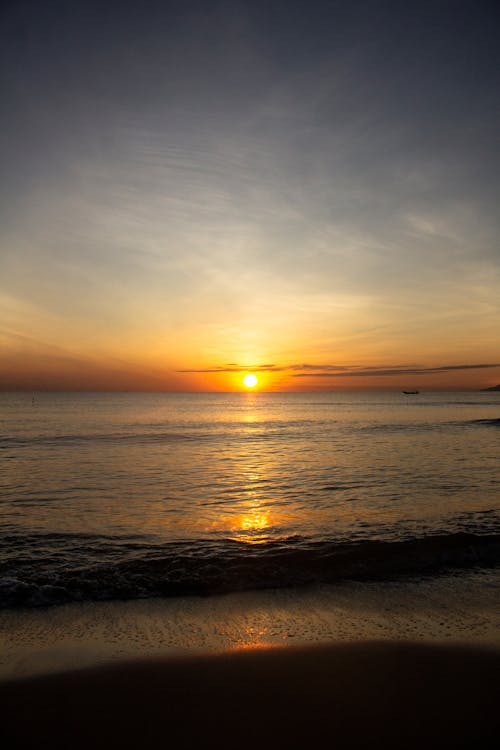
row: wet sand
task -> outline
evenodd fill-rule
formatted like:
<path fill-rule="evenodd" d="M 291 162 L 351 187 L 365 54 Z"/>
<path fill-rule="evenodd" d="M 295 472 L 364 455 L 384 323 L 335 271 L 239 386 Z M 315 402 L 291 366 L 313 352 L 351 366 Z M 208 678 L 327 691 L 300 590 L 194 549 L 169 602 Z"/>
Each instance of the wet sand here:
<path fill-rule="evenodd" d="M 241 593 L 218 597 L 70 605 L 45 610 L 5 611 L 0 614 L 0 741 L 4 747 L 139 748 L 195 748 L 215 745 L 220 748 L 304 748 L 327 744 L 332 747 L 469 748 L 497 747 L 500 739 L 497 705 L 500 685 L 500 571 L 482 572 L 465 575 L 385 583 L 346 583 L 340 586 Z"/>
<path fill-rule="evenodd" d="M 44 609 L 0 612 L 0 680 L 99 665 L 115 661 L 223 651 L 236 648 L 369 641 L 419 641 L 500 647 L 500 569 L 453 576 L 396 582 L 346 583 L 337 586 L 238 593 L 222 596 L 75 604 Z"/>
<path fill-rule="evenodd" d="M 498 690 L 500 686 L 500 652 L 492 649 L 399 642 L 365 642 L 324 646 L 260 648 L 189 657 L 123 662 L 71 672 L 26 678 L 0 684 L 1 736 L 4 747 L 139 748 L 194 748 L 212 746 L 220 748 L 303 748 L 324 745 L 338 748 L 359 747 L 435 748 L 452 747 L 495 747 L 500 739 L 500 716 L 498 712 Z"/>

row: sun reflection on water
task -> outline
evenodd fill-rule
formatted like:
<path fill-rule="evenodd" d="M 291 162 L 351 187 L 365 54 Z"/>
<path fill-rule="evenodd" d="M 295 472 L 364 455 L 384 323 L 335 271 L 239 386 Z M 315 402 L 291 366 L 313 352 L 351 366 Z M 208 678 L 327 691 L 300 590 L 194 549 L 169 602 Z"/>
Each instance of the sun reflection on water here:
<path fill-rule="evenodd" d="M 267 514 L 258 512 L 253 515 L 242 516 L 240 520 L 240 528 L 243 530 L 248 531 L 252 530 L 253 531 L 261 530 L 269 526 L 269 519 Z"/>
<path fill-rule="evenodd" d="M 260 510 L 257 508 L 236 518 L 233 527 L 233 532 L 245 532 L 235 537 L 238 541 L 242 541 L 251 544 L 258 544 L 266 541 L 270 538 L 266 532 L 270 525 L 269 513 Z"/>
<path fill-rule="evenodd" d="M 230 527 L 232 534 L 231 538 L 236 541 L 240 541 L 250 544 L 258 544 L 269 540 L 269 536 L 268 531 L 271 526 L 271 518 L 268 510 L 263 510 L 259 502 L 253 501 L 251 506 L 243 509 L 241 513 L 232 517 L 230 521 Z"/>

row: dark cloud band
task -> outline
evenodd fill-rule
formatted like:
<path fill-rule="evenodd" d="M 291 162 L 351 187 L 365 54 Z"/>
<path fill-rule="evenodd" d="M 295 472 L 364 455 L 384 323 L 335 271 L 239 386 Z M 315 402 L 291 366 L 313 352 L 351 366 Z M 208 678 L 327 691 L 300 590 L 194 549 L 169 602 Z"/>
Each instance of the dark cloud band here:
<path fill-rule="evenodd" d="M 236 364 L 202 369 L 188 369 L 176 370 L 181 373 L 235 373 L 251 371 L 262 372 L 290 372 L 292 377 L 370 377 L 408 375 L 418 375 L 435 374 L 456 371 L 496 368 L 500 367 L 500 363 L 482 363 L 478 364 L 446 365 L 438 367 L 408 367 L 363 368 L 358 366 L 321 365 L 306 364 L 298 365 L 278 366 L 273 364 L 240 366 Z"/>

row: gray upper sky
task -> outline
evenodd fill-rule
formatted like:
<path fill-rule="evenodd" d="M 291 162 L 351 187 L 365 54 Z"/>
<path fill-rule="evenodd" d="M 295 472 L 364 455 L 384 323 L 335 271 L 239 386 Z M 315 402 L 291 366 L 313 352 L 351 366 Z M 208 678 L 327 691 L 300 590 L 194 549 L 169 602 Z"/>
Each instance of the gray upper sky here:
<path fill-rule="evenodd" d="M 217 368 L 228 362 L 285 366 L 297 361 L 380 369 L 435 368 L 498 362 L 500 310 L 499 187 L 499 4 L 491 2 L 140 2 L 45 2 L 8 3 L 3 11 L 1 36 L 0 343 L 4 352 L 0 383 L 10 387 L 35 381 L 71 387 L 76 371 L 90 373 L 82 385 L 108 384 L 120 372 L 126 386 L 203 387 L 198 380 L 184 381 L 178 371 Z M 476 374 L 486 386 L 500 377 L 485 367 Z"/>

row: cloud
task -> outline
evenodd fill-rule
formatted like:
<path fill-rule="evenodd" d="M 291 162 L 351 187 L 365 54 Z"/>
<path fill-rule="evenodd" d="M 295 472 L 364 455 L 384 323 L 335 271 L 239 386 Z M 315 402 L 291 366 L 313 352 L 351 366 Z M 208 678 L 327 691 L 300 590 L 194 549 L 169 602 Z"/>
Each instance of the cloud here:
<path fill-rule="evenodd" d="M 369 377 L 409 375 L 420 375 L 433 374 L 461 370 L 470 370 L 492 368 L 500 367 L 500 364 L 473 364 L 469 365 L 447 365 L 439 367 L 425 367 L 405 368 L 406 367 L 385 368 L 354 369 L 342 372 L 335 372 L 327 371 L 323 368 L 317 372 L 304 372 L 292 374 L 292 377 L 342 377 L 346 376 L 353 377 Z"/>
<path fill-rule="evenodd" d="M 176 372 L 183 373 L 220 373 L 245 372 L 249 370 L 253 370 L 261 372 L 266 371 L 276 372 L 289 370 L 295 368 L 288 366 L 278 366 L 273 364 L 249 365 L 228 364 L 221 366 L 217 366 L 209 368 L 193 369 L 184 369 L 176 370 Z"/>
<path fill-rule="evenodd" d="M 437 367 L 403 367 L 399 366 L 387 367 L 375 367 L 367 368 L 360 366 L 337 365 L 333 364 L 322 365 L 308 364 L 295 364 L 279 366 L 274 364 L 252 365 L 239 365 L 231 362 L 231 364 L 209 368 L 175 370 L 180 373 L 221 373 L 244 372 L 251 370 L 259 372 L 291 372 L 293 377 L 362 377 L 433 374 L 461 370 L 470 370 L 494 368 L 500 367 L 500 363 L 463 364 L 459 365 L 445 365 Z"/>

